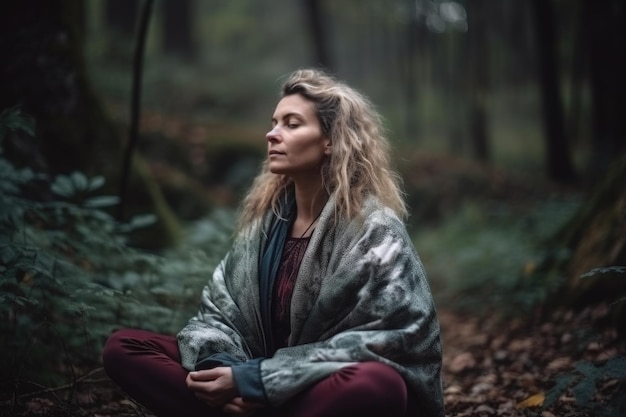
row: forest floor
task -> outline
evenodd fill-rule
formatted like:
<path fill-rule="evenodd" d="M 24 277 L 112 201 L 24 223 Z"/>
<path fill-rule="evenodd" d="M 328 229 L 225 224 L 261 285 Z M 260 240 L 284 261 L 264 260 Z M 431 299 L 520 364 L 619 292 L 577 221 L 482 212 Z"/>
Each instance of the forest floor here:
<path fill-rule="evenodd" d="M 611 359 L 626 355 L 626 342 L 610 324 L 610 308 L 604 304 L 577 312 L 564 310 L 529 318 L 502 319 L 494 315 L 477 317 L 470 314 L 445 310 L 439 311 L 444 351 L 443 379 L 446 416 L 535 416 L 548 417 L 561 416 L 576 417 L 607 415 L 624 416 L 623 410 L 612 409 L 610 401 L 620 400 L 618 390 L 624 390 L 624 369 L 620 380 L 599 366 Z M 152 415 L 127 397 L 108 380 L 102 369 L 97 368 L 72 386 L 38 391 L 37 395 L 21 398 L 18 406 L 11 406 L 4 394 L 0 416 L 101 417 L 108 416 L 133 417 Z M 575 369 L 597 370 L 582 379 Z M 549 390 L 559 380 L 565 385 L 558 392 Z M 576 389 L 571 387 L 581 381 L 588 381 Z M 574 377 L 570 384 L 563 383 L 568 376 Z M 594 363 L 592 367 L 580 368 L 584 363 Z M 72 401 L 67 400 L 72 390 Z M 548 401 L 554 400 L 552 404 L 546 407 Z"/>

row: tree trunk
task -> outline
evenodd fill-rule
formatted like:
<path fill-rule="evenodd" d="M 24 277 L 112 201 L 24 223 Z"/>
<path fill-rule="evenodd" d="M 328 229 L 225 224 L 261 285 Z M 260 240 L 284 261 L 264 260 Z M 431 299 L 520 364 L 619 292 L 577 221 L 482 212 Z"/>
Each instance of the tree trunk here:
<path fill-rule="evenodd" d="M 12 57 L 0 66 L 0 110 L 20 104 L 23 112 L 32 115 L 36 122 L 37 147 L 28 150 L 30 159 L 40 158 L 46 166 L 38 167 L 53 175 L 79 170 L 89 175 L 104 175 L 107 179 L 107 192 L 116 195 L 122 160 L 122 135 L 107 116 L 89 83 L 84 66 L 82 39 L 78 25 L 81 0 L 32 0 L 27 2 L 12 2 L 2 8 L 4 13 L 0 13 L 0 49 L 4 57 Z M 132 214 L 154 212 L 160 220 L 152 231 L 159 239 L 152 238 L 142 243 L 159 245 L 170 243 L 177 237 L 178 227 L 169 207 L 165 204 L 160 192 L 148 175 L 147 169 L 141 159 L 135 157 L 130 192 L 134 198 L 132 202 Z M 15 150 L 9 157 L 19 157 L 19 151 Z"/>
<path fill-rule="evenodd" d="M 536 43 L 539 53 L 539 74 L 542 99 L 543 120 L 546 149 L 547 169 L 549 178 L 556 181 L 567 183 L 575 180 L 575 174 L 571 158 L 569 144 L 565 133 L 563 109 L 562 105 L 559 73 L 557 65 L 557 55 L 554 12 L 552 0 L 531 0 L 531 8 L 535 23 Z"/>
<path fill-rule="evenodd" d="M 193 27 L 192 8 L 193 4 L 192 0 L 164 0 L 162 5 L 163 37 L 163 46 L 166 53 L 185 59 L 193 59 L 196 53 L 193 37 Z"/>
<path fill-rule="evenodd" d="M 329 71 L 333 71 L 333 66 L 330 57 L 326 35 L 326 31 L 324 27 L 324 21 L 322 7 L 320 0 L 304 0 L 304 9 L 306 21 L 309 27 L 309 31 L 314 50 L 313 59 L 314 65 L 319 66 Z"/>
<path fill-rule="evenodd" d="M 626 70 L 626 9 L 622 0 L 585 0 L 583 11 L 588 26 L 587 31 L 588 36 L 587 41 L 591 91 L 593 109 L 592 118 L 592 136 L 593 152 L 591 164 L 590 176 L 594 178 L 600 178 L 606 167 L 613 157 L 626 150 L 626 126 L 624 119 L 626 112 L 626 85 L 624 78 Z"/>
<path fill-rule="evenodd" d="M 553 287 L 552 293 L 545 305 L 554 307 L 563 306 L 583 307 L 601 301 L 614 305 L 616 321 L 626 330 L 626 270 L 620 269 L 626 267 L 626 188 L 623 183 L 626 176 L 626 155 L 622 155 L 612 165 L 602 180 L 572 219 L 547 245 L 550 249 L 559 248 L 555 253 L 564 251 L 570 255 L 566 257 L 555 256 L 548 259 L 540 267 L 536 275 L 547 281 L 542 284 Z M 562 285 L 554 286 L 554 282 L 562 280 Z"/>
<path fill-rule="evenodd" d="M 486 34 L 488 22 L 486 14 L 490 7 L 483 1 L 474 0 L 468 3 L 470 20 L 468 32 L 470 69 L 468 94 L 469 102 L 469 109 L 468 113 L 470 128 L 470 140 L 472 152 L 475 159 L 484 163 L 490 162 L 491 158 L 487 115 L 489 98 L 489 47 Z"/>
<path fill-rule="evenodd" d="M 583 94 L 586 84 L 585 78 L 588 72 L 588 63 L 586 58 L 588 54 L 586 27 L 586 22 L 587 16 L 584 15 L 581 5 L 579 3 L 575 8 L 573 30 L 572 29 L 573 45 L 573 49 L 570 73 L 571 97 L 569 101 L 569 112 L 567 116 L 568 135 L 570 144 L 574 145 L 581 142 L 581 129 L 583 118 Z"/>
<path fill-rule="evenodd" d="M 409 15 L 406 24 L 406 49 L 399 58 L 404 64 L 403 68 L 404 101 L 406 110 L 405 121 L 406 136 L 412 144 L 419 140 L 419 121 L 417 120 L 418 84 L 418 42 L 420 34 L 418 20 L 414 9 L 413 3 L 409 1 L 406 6 L 409 8 Z"/>
<path fill-rule="evenodd" d="M 105 19 L 107 27 L 123 37 L 131 39 L 134 35 L 136 22 L 139 12 L 139 0 L 107 0 L 105 3 Z"/>

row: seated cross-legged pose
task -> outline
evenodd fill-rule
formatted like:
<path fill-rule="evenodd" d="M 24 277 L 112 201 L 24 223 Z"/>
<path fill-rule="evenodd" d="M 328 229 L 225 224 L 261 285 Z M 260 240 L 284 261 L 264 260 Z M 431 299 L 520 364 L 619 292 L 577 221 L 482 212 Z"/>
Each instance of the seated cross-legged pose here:
<path fill-rule="evenodd" d="M 402 220 L 407 214 L 397 175 L 391 165 L 389 147 L 379 115 L 365 96 L 320 70 L 306 69 L 293 72 L 284 84 L 267 133 L 267 158 L 244 201 L 234 242 L 202 292 L 200 310 L 175 337 L 134 329 L 120 330 L 111 335 L 103 350 L 103 362 L 107 373 L 123 390 L 158 416 L 224 416 L 237 415 L 311 417 L 331 416 L 440 417 L 444 415 L 441 382 L 441 352 L 439 324 L 425 272 Z"/>

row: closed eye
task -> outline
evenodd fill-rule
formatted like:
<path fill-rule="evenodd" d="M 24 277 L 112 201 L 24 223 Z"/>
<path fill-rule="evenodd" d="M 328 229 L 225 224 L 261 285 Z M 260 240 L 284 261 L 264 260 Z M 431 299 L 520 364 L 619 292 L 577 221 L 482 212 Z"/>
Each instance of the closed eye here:
<path fill-rule="evenodd" d="M 300 116 L 296 113 L 289 113 L 285 115 L 280 119 L 282 121 L 284 126 L 290 129 L 295 129 L 301 126 L 303 123 Z M 272 118 L 272 129 L 274 129 L 277 125 L 281 124 L 277 118 Z"/>

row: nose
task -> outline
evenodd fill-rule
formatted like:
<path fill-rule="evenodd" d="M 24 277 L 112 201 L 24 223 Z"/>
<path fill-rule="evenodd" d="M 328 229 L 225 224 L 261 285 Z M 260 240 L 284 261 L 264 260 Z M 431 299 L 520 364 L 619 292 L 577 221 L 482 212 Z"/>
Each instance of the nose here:
<path fill-rule="evenodd" d="M 275 141 L 277 138 L 279 130 L 279 126 L 277 125 L 270 130 L 270 131 L 266 133 L 266 137 L 268 141 Z"/>

